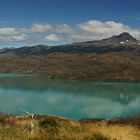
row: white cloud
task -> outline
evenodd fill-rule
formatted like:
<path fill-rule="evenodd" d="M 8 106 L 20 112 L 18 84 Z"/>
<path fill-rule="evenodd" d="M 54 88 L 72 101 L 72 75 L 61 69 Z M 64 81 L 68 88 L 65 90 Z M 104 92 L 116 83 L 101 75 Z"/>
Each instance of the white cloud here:
<path fill-rule="evenodd" d="M 48 32 L 54 29 L 53 28 L 51 25 L 47 24 L 33 24 L 32 28 L 28 31 L 30 32 L 34 32 L 41 33 Z"/>
<path fill-rule="evenodd" d="M 59 42 L 63 41 L 63 38 L 59 36 L 54 34 L 51 34 L 45 37 L 46 41 L 51 42 Z"/>
<path fill-rule="evenodd" d="M 17 29 L 17 32 L 20 33 L 24 33 L 28 34 L 35 33 L 45 33 L 49 34 L 62 33 L 70 33 L 74 32 L 72 28 L 66 24 L 56 25 L 52 26 L 54 25 L 44 24 L 33 24 L 31 28 L 23 28 Z"/>
<path fill-rule="evenodd" d="M 103 38 L 110 37 L 110 36 L 119 34 L 123 32 L 128 32 L 134 36 L 138 38 L 140 37 L 140 29 L 133 29 L 130 27 L 119 22 L 109 21 L 103 22 L 95 20 L 89 20 L 89 21 L 79 24 L 78 23 L 78 28 L 79 26 L 80 30 L 82 30 L 84 34 L 81 35 L 85 35 L 85 39 L 87 36 L 87 38 L 91 38 L 93 37 L 94 39 L 98 39 Z"/>
<path fill-rule="evenodd" d="M 21 34 L 21 35 L 12 36 L 11 39 L 14 41 L 18 42 L 27 41 L 27 38 L 25 34 Z"/>
<path fill-rule="evenodd" d="M 21 35 L 7 36 L 0 36 L 0 42 L 23 42 L 28 40 L 28 39 L 25 34 L 21 34 Z"/>
<path fill-rule="evenodd" d="M 16 28 L 11 28 L 8 27 L 4 28 L 0 28 L 0 34 L 3 35 L 10 35 L 17 34 Z"/>
<path fill-rule="evenodd" d="M 117 31 L 118 32 L 118 29 L 122 31 L 123 28 L 123 30 L 125 29 L 129 29 L 129 27 L 122 24 L 123 23 L 118 23 L 111 21 L 104 22 L 93 20 L 89 20 L 91 21 L 88 21 L 84 23 L 82 23 L 77 26 L 81 27 L 79 28 L 87 32 L 99 34 L 102 34 L 100 33 L 105 34 L 106 32 L 109 33 L 107 32 L 112 33 L 113 31 Z M 117 30 L 116 29 L 117 27 Z"/>
<path fill-rule="evenodd" d="M 55 28 L 56 32 L 63 33 L 70 33 L 74 32 L 74 30 L 66 24 L 61 24 L 63 25 L 58 25 L 55 27 L 56 29 Z"/>
<path fill-rule="evenodd" d="M 45 24 L 41 24 L 37 23 L 33 24 L 30 28 L 24 27 L 23 28 L 9 27 L 0 28 L 0 42 L 37 42 L 47 42 L 58 43 L 56 42 L 70 43 L 82 41 L 95 40 L 106 38 L 115 35 L 119 34 L 123 32 L 128 32 L 138 39 L 140 39 L 140 29 L 136 29 L 122 23 L 113 21 L 106 21 L 104 22 L 96 20 L 90 20 L 83 23 L 80 23 L 74 26 L 75 27 L 70 27 L 69 25 L 65 24 L 55 25 Z"/>

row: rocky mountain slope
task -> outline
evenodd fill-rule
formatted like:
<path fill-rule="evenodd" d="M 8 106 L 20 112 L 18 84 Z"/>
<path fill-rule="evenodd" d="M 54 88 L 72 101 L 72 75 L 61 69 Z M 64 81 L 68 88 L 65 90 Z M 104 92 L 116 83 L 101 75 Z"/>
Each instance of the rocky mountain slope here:
<path fill-rule="evenodd" d="M 41 45 L 29 47 L 25 47 L 8 49 L 4 49 L 0 51 L 0 72 L 12 72 L 27 73 L 31 73 L 44 74 L 51 78 L 79 79 L 91 79 L 101 81 L 140 81 L 140 42 L 133 37 L 128 33 L 122 33 L 122 34 L 98 41 L 92 41 L 75 43 L 66 45 L 56 46 L 45 46 Z"/>

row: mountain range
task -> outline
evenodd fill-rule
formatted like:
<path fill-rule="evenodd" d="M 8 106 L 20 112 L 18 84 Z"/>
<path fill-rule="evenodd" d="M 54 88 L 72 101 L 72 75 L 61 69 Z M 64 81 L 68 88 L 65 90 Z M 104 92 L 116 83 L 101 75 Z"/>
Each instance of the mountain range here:
<path fill-rule="evenodd" d="M 95 41 L 80 42 L 76 42 L 72 44 L 61 45 L 57 46 L 52 46 L 40 45 L 28 47 L 28 46 L 23 47 L 19 48 L 4 48 L 0 50 L 0 72 L 8 72 L 25 73 L 42 74 L 47 76 L 50 78 L 74 79 L 91 79 L 99 81 L 140 81 L 140 42 L 128 33 L 124 32 L 124 33 L 106 39 Z"/>

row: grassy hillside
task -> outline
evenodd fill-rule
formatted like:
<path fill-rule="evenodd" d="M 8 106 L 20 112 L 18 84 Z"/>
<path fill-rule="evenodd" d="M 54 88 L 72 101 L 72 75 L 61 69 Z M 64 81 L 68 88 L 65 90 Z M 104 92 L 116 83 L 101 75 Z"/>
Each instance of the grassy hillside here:
<path fill-rule="evenodd" d="M 8 58 L 6 57 L 2 59 L 0 59 L 0 72 L 10 72 L 27 73 L 44 74 L 51 78 L 55 78 L 74 79 L 89 79 L 107 81 L 140 81 L 140 57 L 139 53 L 127 51 L 122 51 L 124 52 L 115 52 L 103 53 L 99 54 L 93 53 L 78 54 L 76 53 L 72 54 L 58 53 L 47 55 L 36 56 L 34 55 L 16 57 Z"/>
<path fill-rule="evenodd" d="M 134 118 L 124 119 L 103 120 L 91 119 L 84 119 L 80 121 L 74 121 L 62 118 L 51 116 L 37 116 L 34 121 L 35 127 L 36 128 L 31 131 L 29 129 L 25 131 L 26 128 L 29 128 L 30 120 L 29 116 L 19 117 L 11 116 L 3 114 L 1 114 L 0 117 L 0 139 L 3 140 L 56 140 L 107 140 L 139 140 L 140 138 L 140 123 L 138 123 L 140 119 L 140 117 L 139 116 Z"/>

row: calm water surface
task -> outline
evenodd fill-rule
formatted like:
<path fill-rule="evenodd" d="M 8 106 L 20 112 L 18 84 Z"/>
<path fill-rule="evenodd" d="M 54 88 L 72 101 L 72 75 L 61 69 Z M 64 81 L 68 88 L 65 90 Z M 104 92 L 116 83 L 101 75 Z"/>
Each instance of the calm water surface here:
<path fill-rule="evenodd" d="M 61 116 L 78 120 L 78 119 L 83 118 L 105 118 L 120 117 L 124 117 L 134 115 L 140 112 L 140 83 L 99 83 L 92 81 L 87 81 L 65 80 L 50 80 L 44 77 L 38 76 L 29 75 L 13 74 L 0 74 L 0 112 L 9 113 L 19 115 L 25 114 L 18 109 L 22 108 L 31 112 L 39 114 L 51 114 Z"/>

